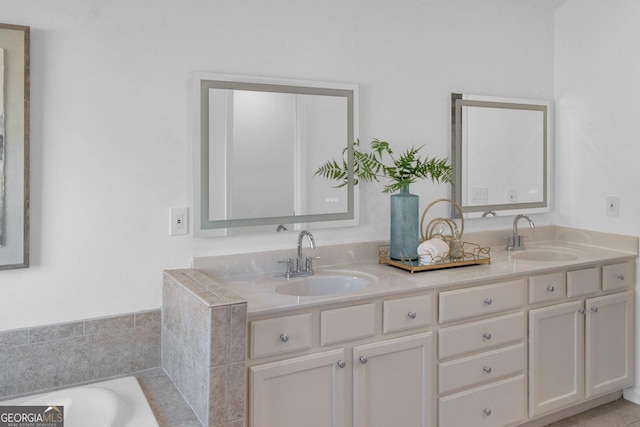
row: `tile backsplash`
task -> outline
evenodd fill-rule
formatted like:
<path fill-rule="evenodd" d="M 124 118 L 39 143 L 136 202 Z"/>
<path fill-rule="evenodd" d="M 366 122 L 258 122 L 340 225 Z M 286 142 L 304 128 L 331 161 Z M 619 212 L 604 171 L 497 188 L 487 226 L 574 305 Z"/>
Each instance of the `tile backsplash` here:
<path fill-rule="evenodd" d="M 114 316 L 13 330 L 0 332 L 0 400 L 34 392 L 45 391 L 126 375 L 161 366 L 161 312 L 159 309 Z"/>

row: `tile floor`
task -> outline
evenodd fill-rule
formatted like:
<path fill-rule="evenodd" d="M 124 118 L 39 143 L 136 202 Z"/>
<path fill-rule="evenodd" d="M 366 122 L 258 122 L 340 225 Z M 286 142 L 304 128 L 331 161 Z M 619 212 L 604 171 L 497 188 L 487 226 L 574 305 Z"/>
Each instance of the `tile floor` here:
<path fill-rule="evenodd" d="M 640 427 L 640 406 L 632 403 L 623 399 L 619 399 L 610 403 L 590 410 L 566 419 L 550 424 L 549 427 L 568 427 L 572 426 L 589 427 Z"/>

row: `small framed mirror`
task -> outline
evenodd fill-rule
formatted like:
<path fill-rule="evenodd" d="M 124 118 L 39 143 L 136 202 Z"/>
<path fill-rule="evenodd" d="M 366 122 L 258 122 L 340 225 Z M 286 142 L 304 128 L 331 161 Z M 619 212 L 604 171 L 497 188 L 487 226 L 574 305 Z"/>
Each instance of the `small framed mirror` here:
<path fill-rule="evenodd" d="M 30 28 L 16 25 L 0 24 L 0 270 L 6 269 L 25 268 L 29 266 L 29 82 Z"/>
<path fill-rule="evenodd" d="M 459 204 L 465 217 L 476 217 L 549 212 L 549 144 L 550 134 L 549 117 L 550 101 L 493 97 L 454 93 L 451 97 L 452 139 L 452 156 L 454 171 L 453 199 Z"/>
<path fill-rule="evenodd" d="M 351 173 L 348 185 L 340 188 L 314 174 L 325 159 L 333 157 L 348 146 L 344 161 L 353 162 L 353 143 L 357 137 L 358 86 L 350 84 L 283 80 L 198 72 L 193 78 L 194 119 L 194 235 L 198 237 L 251 234 L 299 229 L 358 225 L 357 190 Z"/>

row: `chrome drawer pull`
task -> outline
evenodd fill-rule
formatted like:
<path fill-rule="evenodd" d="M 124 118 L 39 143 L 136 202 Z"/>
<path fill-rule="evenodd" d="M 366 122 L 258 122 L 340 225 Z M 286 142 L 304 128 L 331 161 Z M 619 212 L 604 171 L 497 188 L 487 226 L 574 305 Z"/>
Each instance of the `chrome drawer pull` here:
<path fill-rule="evenodd" d="M 346 365 L 345 361 L 343 360 L 338 360 L 337 362 L 337 366 L 340 368 L 344 368 Z"/>
<path fill-rule="evenodd" d="M 361 356 L 360 355 L 359 360 L 362 364 L 366 364 L 368 362 L 368 358 L 365 356 Z"/>
<path fill-rule="evenodd" d="M 488 340 L 490 340 L 492 337 L 491 333 L 485 332 L 484 334 L 483 332 L 483 337 Z"/>
<path fill-rule="evenodd" d="M 493 302 L 491 298 L 488 298 L 484 300 L 484 303 L 488 305 L 492 305 L 492 301 Z"/>
<path fill-rule="evenodd" d="M 598 312 L 598 308 L 597 307 L 593 307 L 592 306 L 591 311 L 596 312 Z"/>
<path fill-rule="evenodd" d="M 284 343 L 288 342 L 289 338 L 289 337 L 286 333 L 282 333 L 280 336 L 280 340 Z"/>
<path fill-rule="evenodd" d="M 490 366 L 487 366 L 483 367 L 484 372 L 486 372 L 488 374 L 492 372 L 492 368 Z"/>
<path fill-rule="evenodd" d="M 408 317 L 411 319 L 415 319 L 417 315 L 417 313 L 413 311 L 409 311 L 408 313 Z"/>
<path fill-rule="evenodd" d="M 483 411 L 484 414 L 488 416 L 490 416 L 492 414 L 492 410 L 489 408 L 484 408 Z"/>
<path fill-rule="evenodd" d="M 622 274 L 618 274 L 616 277 L 618 278 L 616 279 L 623 280 L 625 279 L 625 276 Z"/>
<path fill-rule="evenodd" d="M 549 292 L 554 292 L 555 290 L 554 286 L 547 286 L 546 290 Z"/>

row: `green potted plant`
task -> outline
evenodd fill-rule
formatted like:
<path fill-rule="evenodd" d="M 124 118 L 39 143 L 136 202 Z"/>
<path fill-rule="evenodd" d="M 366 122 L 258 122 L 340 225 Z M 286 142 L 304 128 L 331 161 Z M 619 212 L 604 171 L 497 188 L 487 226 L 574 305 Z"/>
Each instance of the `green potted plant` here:
<path fill-rule="evenodd" d="M 435 183 L 446 183 L 452 181 L 452 169 L 445 159 L 423 157 L 418 154 L 424 146 L 409 148 L 396 157 L 388 142 L 377 139 L 373 139 L 370 145 L 372 152 L 366 153 L 361 151 L 359 140 L 354 142 L 353 157 L 353 170 L 354 182 L 356 186 L 360 181 L 377 182 L 384 178 L 389 181 L 384 187 L 383 192 L 390 193 L 400 192 L 391 196 L 391 233 L 390 237 L 391 251 L 390 258 L 402 260 L 412 260 L 417 258 L 417 249 L 419 241 L 418 219 L 419 211 L 419 197 L 409 193 L 409 185 L 421 179 L 430 179 Z M 347 148 L 344 148 L 341 163 L 333 159 L 319 167 L 315 174 L 340 183 L 337 187 L 345 186 L 348 182 L 348 173 Z"/>

